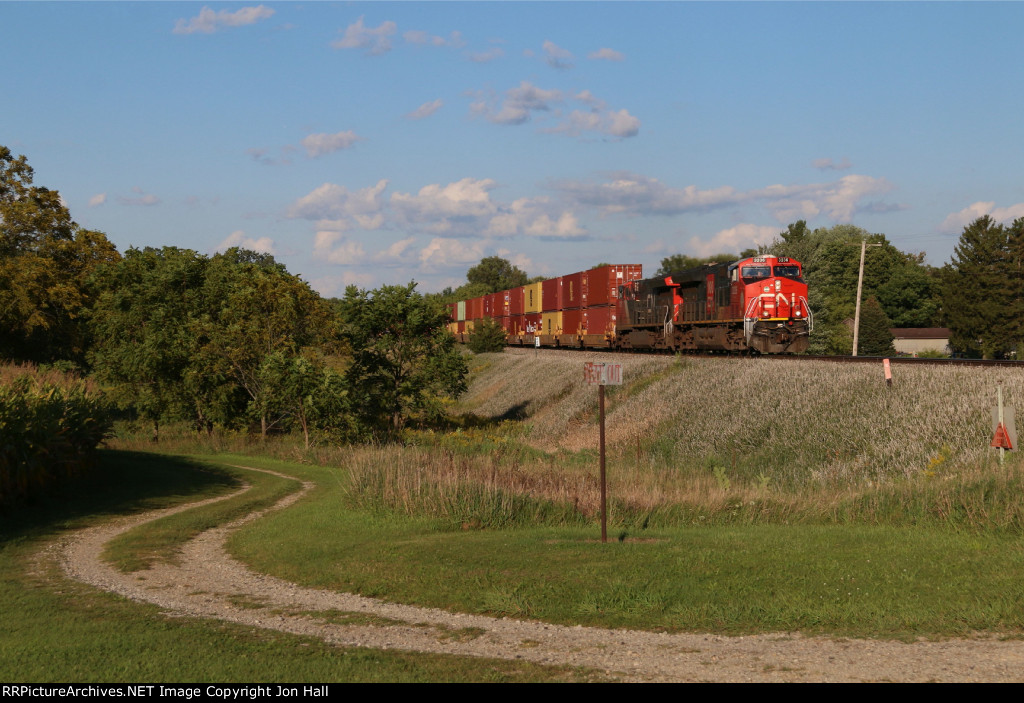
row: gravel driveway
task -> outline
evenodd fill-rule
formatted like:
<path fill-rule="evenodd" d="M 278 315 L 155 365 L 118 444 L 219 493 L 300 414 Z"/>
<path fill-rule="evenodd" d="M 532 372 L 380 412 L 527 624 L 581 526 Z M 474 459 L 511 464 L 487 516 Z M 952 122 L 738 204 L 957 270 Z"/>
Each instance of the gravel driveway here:
<path fill-rule="evenodd" d="M 584 666 L 603 671 L 627 681 L 808 682 L 887 681 L 1024 681 L 1024 642 L 993 637 L 907 644 L 890 641 L 837 639 L 780 633 L 733 637 L 705 634 L 670 634 L 554 625 L 538 622 L 489 617 L 387 603 L 357 595 L 307 588 L 252 571 L 225 551 L 226 536 L 240 525 L 260 517 L 263 511 L 202 534 L 185 546 L 179 565 L 161 564 L 146 571 L 122 574 L 99 559 L 104 543 L 134 526 L 198 504 L 171 509 L 149 512 L 82 531 L 56 545 L 64 570 L 70 577 L 137 601 L 153 603 L 164 609 L 164 615 L 206 617 L 318 638 L 339 645 L 525 660 L 543 664 Z M 307 483 L 302 490 L 283 499 L 273 509 L 285 508 L 313 487 Z"/>

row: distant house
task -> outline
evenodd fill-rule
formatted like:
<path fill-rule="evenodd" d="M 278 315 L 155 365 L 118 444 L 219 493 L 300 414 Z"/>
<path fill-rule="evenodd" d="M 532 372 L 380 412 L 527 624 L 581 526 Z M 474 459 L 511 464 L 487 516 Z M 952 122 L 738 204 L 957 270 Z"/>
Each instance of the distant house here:
<path fill-rule="evenodd" d="M 949 328 L 889 328 L 894 338 L 894 347 L 898 354 L 915 356 L 920 353 L 928 351 L 937 352 L 948 355 L 952 353 L 952 349 L 949 344 L 950 332 Z"/>

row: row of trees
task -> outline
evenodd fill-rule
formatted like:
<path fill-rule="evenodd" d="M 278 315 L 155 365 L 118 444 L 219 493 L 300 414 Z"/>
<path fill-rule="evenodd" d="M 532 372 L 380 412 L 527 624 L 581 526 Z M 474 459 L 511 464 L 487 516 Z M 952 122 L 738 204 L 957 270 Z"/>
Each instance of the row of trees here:
<path fill-rule="evenodd" d="M 464 391 L 467 366 L 446 329 L 447 310 L 438 298 L 419 294 L 414 283 L 368 291 L 350 287 L 341 299 L 326 300 L 269 255 L 237 249 L 210 256 L 174 247 L 129 249 L 122 257 L 102 233 L 87 230 L 74 223 L 56 191 L 32 185 L 33 173 L 25 159 L 0 146 L 0 360 L 56 364 L 92 374 L 120 405 L 151 425 L 155 438 L 166 420 L 187 420 L 198 429 L 256 426 L 264 437 L 271 431 L 302 431 L 308 445 L 317 434 L 343 440 L 392 434 L 410 423 L 437 420 L 445 400 Z"/>

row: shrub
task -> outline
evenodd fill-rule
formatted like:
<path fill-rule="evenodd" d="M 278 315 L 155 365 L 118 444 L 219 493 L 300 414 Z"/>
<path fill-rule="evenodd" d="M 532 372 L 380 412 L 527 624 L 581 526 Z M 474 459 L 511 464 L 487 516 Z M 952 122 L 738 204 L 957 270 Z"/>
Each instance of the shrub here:
<path fill-rule="evenodd" d="M 475 353 L 500 352 L 504 350 L 507 340 L 506 332 L 498 321 L 491 318 L 486 318 L 475 321 L 473 330 L 470 334 L 468 344 L 471 351 Z"/>

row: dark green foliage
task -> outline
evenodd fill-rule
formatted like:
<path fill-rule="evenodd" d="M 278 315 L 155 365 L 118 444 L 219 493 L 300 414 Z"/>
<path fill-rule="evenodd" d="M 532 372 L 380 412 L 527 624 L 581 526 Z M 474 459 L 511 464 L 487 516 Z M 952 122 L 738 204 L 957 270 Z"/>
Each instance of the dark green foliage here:
<path fill-rule="evenodd" d="M 474 322 L 474 326 L 469 336 L 468 346 L 471 351 L 475 353 L 502 352 L 507 344 L 507 335 L 500 322 L 492 318 L 484 318 Z"/>
<path fill-rule="evenodd" d="M 497 256 L 483 258 L 478 264 L 467 271 L 467 282 L 454 290 L 449 287 L 436 296 L 443 302 L 453 302 L 473 299 L 484 295 L 518 287 L 534 281 L 528 278 L 527 274 L 507 260 Z"/>
<path fill-rule="evenodd" d="M 711 263 L 722 263 L 735 261 L 741 258 L 734 254 L 724 253 L 705 257 L 693 257 L 681 254 L 672 255 L 661 260 L 661 267 L 655 272 L 655 276 L 665 276 L 677 271 L 682 271 L 702 266 Z"/>
<path fill-rule="evenodd" d="M 24 156 L 14 158 L 8 147 L 0 146 L 0 357 L 22 361 L 47 362 L 66 359 L 82 365 L 88 343 L 88 331 L 83 314 L 90 303 L 90 292 L 85 284 L 89 274 L 98 264 L 118 259 L 117 251 L 102 233 L 83 229 L 72 220 L 57 191 L 32 185 L 33 173 Z"/>
<path fill-rule="evenodd" d="M 161 420 L 181 418 L 193 419 L 196 428 L 209 431 L 215 425 L 240 425 L 247 415 L 258 422 L 263 436 L 273 427 L 297 423 L 309 436 L 307 390 L 318 383 L 321 372 L 309 361 L 299 361 L 308 348 L 325 344 L 333 333 L 334 321 L 327 304 L 303 282 L 267 255 L 233 249 L 208 259 L 193 251 L 166 247 L 162 249 L 129 250 L 122 261 L 101 270 L 93 279 L 99 294 L 91 317 L 97 341 L 90 357 L 100 378 L 114 385 L 118 401 L 152 422 L 156 439 Z"/>
<path fill-rule="evenodd" d="M 858 344 L 858 354 L 865 356 L 887 356 L 895 354 L 895 350 L 893 346 L 893 336 L 890 330 L 890 321 L 876 298 L 872 295 L 861 306 L 860 326 Z"/>
<path fill-rule="evenodd" d="M 1003 357 L 1014 351 L 1020 352 L 1024 338 L 1022 315 L 1024 311 L 1024 218 L 1019 218 L 1008 227 L 998 224 L 987 214 L 965 227 L 951 261 L 943 270 L 944 288 L 944 315 L 951 332 L 951 344 L 956 351 L 987 358 Z"/>
<path fill-rule="evenodd" d="M 496 256 L 483 258 L 481 262 L 467 271 L 467 284 L 480 286 L 482 291 L 480 295 L 512 289 L 526 284 L 528 279 L 527 274 L 503 258 Z"/>
<path fill-rule="evenodd" d="M 425 297 L 415 291 L 416 283 L 405 286 L 384 286 L 371 292 L 350 286 L 340 304 L 343 337 L 352 352 L 352 363 L 346 374 L 351 392 L 359 399 L 353 408 L 365 426 L 376 434 L 390 434 L 401 430 L 409 421 L 434 421 L 444 413 L 444 399 L 456 397 L 466 390 L 467 366 L 447 328 L 448 310 L 436 297 Z"/>
<path fill-rule="evenodd" d="M 821 354 L 849 354 L 852 350 L 852 335 L 849 323 L 854 318 L 861 240 L 868 240 L 865 261 L 863 300 L 874 296 L 893 327 L 932 327 L 938 324 L 940 284 L 935 270 L 923 264 L 924 254 L 908 254 L 892 246 L 882 234 L 871 234 L 853 225 L 840 225 L 826 229 L 809 230 L 803 220 L 787 227 L 764 253 L 794 258 L 803 264 L 810 305 L 815 315 L 815 329 L 811 336 L 811 352 Z"/>

